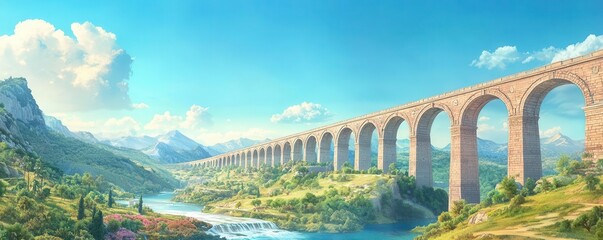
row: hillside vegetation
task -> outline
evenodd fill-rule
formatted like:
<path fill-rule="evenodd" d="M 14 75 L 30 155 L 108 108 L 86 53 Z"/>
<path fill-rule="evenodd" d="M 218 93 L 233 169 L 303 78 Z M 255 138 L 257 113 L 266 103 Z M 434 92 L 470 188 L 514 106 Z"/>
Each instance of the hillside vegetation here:
<path fill-rule="evenodd" d="M 449 212 L 442 213 L 438 218 L 438 222 L 417 230 L 425 232 L 419 239 L 575 239 L 603 239 L 603 185 L 599 184 L 602 178 L 603 160 L 596 163 L 575 161 L 563 156 L 557 164 L 558 175 L 546 177 L 537 182 L 528 181 L 522 189 L 512 178 L 504 178 L 482 203 L 475 205 L 466 204 L 462 202 L 455 203 Z"/>
<path fill-rule="evenodd" d="M 366 223 L 388 223 L 404 218 L 416 218 L 433 217 L 447 208 L 447 193 L 441 189 L 425 188 L 415 188 L 414 179 L 403 173 L 383 174 L 375 168 L 362 172 L 354 171 L 346 165 L 341 172 L 316 172 L 327 168 L 319 166 L 309 166 L 304 162 L 297 162 L 275 168 L 245 169 L 239 167 L 215 168 L 201 168 L 176 171 L 179 177 L 191 183 L 188 187 L 178 192 L 175 200 L 205 204 L 205 210 L 216 213 L 265 219 L 275 222 L 279 227 L 291 230 L 341 232 L 360 230 Z"/>
<path fill-rule="evenodd" d="M 101 176 L 95 177 L 88 173 L 69 175 L 62 174 L 59 170 L 32 155 L 24 151 L 11 148 L 5 143 L 0 143 L 0 162 L 2 166 L 9 167 L 18 174 L 7 178 L 0 179 L 0 239 L 14 239 L 25 240 L 40 239 L 47 240 L 68 239 L 88 240 L 121 239 L 167 239 L 218 239 L 205 233 L 211 226 L 206 223 L 190 218 L 157 214 L 150 209 L 145 207 L 141 208 L 121 206 L 115 203 L 115 197 L 135 197 L 132 193 L 121 191 L 113 184 L 107 181 Z"/>

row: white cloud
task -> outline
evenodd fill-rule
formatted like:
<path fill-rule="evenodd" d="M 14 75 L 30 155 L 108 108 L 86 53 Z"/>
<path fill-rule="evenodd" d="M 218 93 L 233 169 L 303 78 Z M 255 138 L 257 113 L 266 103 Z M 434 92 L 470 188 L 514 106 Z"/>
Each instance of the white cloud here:
<path fill-rule="evenodd" d="M 556 54 L 559 50 L 552 46 L 543 49 L 539 51 L 532 53 L 527 53 L 525 54 L 529 56 L 523 60 L 522 63 L 527 63 L 531 62 L 535 60 L 540 61 L 550 61 Z"/>
<path fill-rule="evenodd" d="M 484 68 L 490 69 L 497 68 L 504 69 L 508 63 L 512 63 L 520 59 L 520 56 L 515 46 L 503 46 L 498 48 L 492 53 L 488 51 L 484 50 L 481 54 L 478 59 L 472 61 L 470 65 L 480 68 L 486 67 Z"/>
<path fill-rule="evenodd" d="M 479 121 L 486 121 L 490 120 L 490 117 L 486 116 L 480 116 L 478 120 Z"/>
<path fill-rule="evenodd" d="M 149 107 L 150 106 L 146 104 L 141 102 L 142 103 L 136 103 L 132 104 L 132 107 L 135 109 L 148 109 Z"/>
<path fill-rule="evenodd" d="M 270 118 L 271 122 L 284 123 L 301 123 L 320 122 L 328 120 L 332 116 L 330 112 L 319 104 L 308 102 L 303 102 L 300 104 L 291 106 L 286 109 L 280 114 L 275 114 Z"/>
<path fill-rule="evenodd" d="M 552 62 L 550 63 L 561 61 L 572 58 L 584 55 L 589 53 L 603 48 L 603 35 L 597 36 L 593 34 L 589 34 L 584 41 L 569 45 L 562 49 L 551 46 L 543 49 L 539 51 L 532 53 L 524 53 L 528 57 L 521 62 L 523 63 L 528 63 L 534 60 L 545 62 Z"/>
<path fill-rule="evenodd" d="M 564 60 L 576 57 L 587 54 L 596 50 L 603 49 L 603 35 L 596 36 L 592 34 L 589 34 L 584 41 L 573 44 L 568 46 L 564 49 L 559 50 L 552 58 L 551 62 L 555 62 Z"/>
<path fill-rule="evenodd" d="M 154 133 L 162 133 L 176 129 L 184 131 L 189 130 L 196 130 L 202 126 L 207 126 L 212 125 L 212 116 L 207 112 L 208 108 L 203 107 L 196 105 L 192 105 L 186 113 L 185 116 L 174 115 L 167 111 L 162 114 L 155 114 L 151 121 L 144 126 L 144 129 Z"/>
<path fill-rule="evenodd" d="M 10 76 L 26 78 L 34 96 L 43 110 L 50 113 L 102 109 L 118 109 L 131 108 L 131 102 L 128 93 L 128 80 L 131 74 L 132 57 L 116 45 L 116 35 L 88 22 L 71 24 L 71 30 L 75 38 L 69 36 L 49 23 L 42 20 L 27 20 L 17 24 L 12 35 L 0 35 L 0 79 L 4 79 Z"/>
<path fill-rule="evenodd" d="M 561 132 L 561 130 L 562 130 L 560 126 L 555 126 L 557 127 L 553 127 L 540 132 L 540 136 L 543 137 L 550 137 L 555 135 Z"/>

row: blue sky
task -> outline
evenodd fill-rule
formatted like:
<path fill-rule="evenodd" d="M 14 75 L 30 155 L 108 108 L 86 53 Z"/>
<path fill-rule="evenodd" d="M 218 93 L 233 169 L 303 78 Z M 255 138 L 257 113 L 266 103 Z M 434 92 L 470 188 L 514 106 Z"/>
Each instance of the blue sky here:
<path fill-rule="evenodd" d="M 107 1 L 100 2 L 86 1 L 1 1 L 0 7 L 0 66 L 0 77 L 23 76 L 28 78 L 34 94 L 45 113 L 59 117 L 70 129 L 90 131 L 101 137 L 163 133 L 171 129 L 178 129 L 198 141 L 209 144 L 240 137 L 259 138 L 274 138 L 461 88 L 546 64 L 556 59 L 603 48 L 602 1 L 565 2 L 551 3 L 547 1 L 507 1 L 496 5 L 489 2 L 423 1 Z M 542 111 L 541 130 L 556 129 L 575 139 L 583 138 L 583 113 L 576 111 L 583 102 L 577 89 L 569 87 L 555 90 L 548 96 Z M 501 103 L 492 102 L 481 114 L 480 136 L 499 142 L 506 142 L 504 125 L 506 113 Z M 448 142 L 446 119 L 442 114 L 434 126 L 434 144 L 442 146 Z M 31 49 L 24 54 L 15 49 Z M 14 32 L 20 22 L 22 31 Z"/>

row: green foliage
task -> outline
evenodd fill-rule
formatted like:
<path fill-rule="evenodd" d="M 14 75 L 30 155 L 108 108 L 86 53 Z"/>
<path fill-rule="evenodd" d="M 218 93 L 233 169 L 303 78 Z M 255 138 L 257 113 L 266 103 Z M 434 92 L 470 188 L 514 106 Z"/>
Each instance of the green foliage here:
<path fill-rule="evenodd" d="M 85 215 L 84 197 L 82 195 L 79 200 L 78 209 L 77 220 L 81 220 L 84 219 Z"/>
<path fill-rule="evenodd" d="M 598 177 L 593 174 L 588 174 L 584 179 L 584 180 L 586 184 L 585 188 L 590 191 L 592 191 L 596 190 L 598 183 L 599 185 L 600 180 Z"/>
<path fill-rule="evenodd" d="M 143 199 L 141 194 L 139 199 L 138 206 L 138 213 L 142 215 L 143 215 Z"/>
<path fill-rule="evenodd" d="M 19 128 L 33 148 L 36 153 L 40 156 L 44 164 L 48 164 L 65 170 L 67 174 L 83 173 L 88 172 L 92 176 L 103 176 L 116 185 L 128 191 L 137 192 L 155 192 L 173 188 L 171 182 L 165 179 L 124 157 L 121 157 L 111 152 L 91 144 L 87 143 L 52 132 L 44 132 L 36 131 L 31 129 L 23 123 L 18 123 Z M 91 188 L 90 182 L 85 182 L 84 184 Z"/>
<path fill-rule="evenodd" d="M 143 223 L 139 220 L 125 219 L 121 222 L 121 226 L 134 232 L 138 232 L 139 230 L 143 228 Z"/>
<path fill-rule="evenodd" d="M 567 220 L 562 220 L 561 222 L 557 223 L 559 232 L 570 232 L 572 229 L 572 223 L 571 221 L 566 219 Z"/>
<path fill-rule="evenodd" d="M 574 228 L 578 228 L 580 227 L 585 229 L 590 232 L 591 232 L 592 228 L 603 218 L 603 207 L 599 206 L 595 206 L 588 212 L 582 214 L 577 217 L 572 223 L 572 227 Z"/>
<path fill-rule="evenodd" d="M 6 191 L 6 185 L 4 181 L 2 180 L 0 180 L 0 197 L 4 196 L 4 195 Z"/>
<path fill-rule="evenodd" d="M 501 182 L 497 185 L 496 190 L 503 194 L 506 199 L 511 199 L 516 195 L 518 194 L 518 190 L 517 185 L 513 177 L 511 177 L 505 176 Z"/>
<path fill-rule="evenodd" d="M 260 206 L 262 202 L 260 201 L 262 200 L 256 199 L 255 199 L 251 201 L 252 205 L 256 207 Z"/>
<path fill-rule="evenodd" d="M 527 179 L 524 185 L 523 189 L 526 189 L 527 193 L 527 196 L 530 196 L 535 194 L 534 190 L 536 186 L 536 182 L 531 178 L 527 178 Z"/>
<path fill-rule="evenodd" d="M 110 188 L 109 193 L 108 200 L 107 204 L 109 208 L 112 208 L 115 201 L 114 202 L 112 190 Z"/>
<path fill-rule="evenodd" d="M 9 225 L 7 226 L 3 229 L 2 225 L 0 225 L 0 239 L 30 240 L 33 239 L 33 236 L 22 224 L 18 223 L 14 223 L 16 224 Z"/>
<path fill-rule="evenodd" d="M 104 239 L 104 237 L 106 230 L 105 226 L 103 222 L 103 214 L 101 210 L 100 210 L 92 217 L 92 221 L 90 223 L 89 228 L 89 232 L 96 240 L 100 240 Z"/>
<path fill-rule="evenodd" d="M 121 222 L 118 221 L 114 219 L 111 219 L 107 224 L 107 231 L 110 233 L 114 233 L 118 231 L 121 227 Z"/>

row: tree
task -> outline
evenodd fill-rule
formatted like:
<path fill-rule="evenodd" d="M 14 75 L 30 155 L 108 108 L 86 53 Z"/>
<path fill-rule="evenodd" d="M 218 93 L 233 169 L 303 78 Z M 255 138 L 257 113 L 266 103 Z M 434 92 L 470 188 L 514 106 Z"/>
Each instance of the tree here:
<path fill-rule="evenodd" d="M 517 185 L 513 177 L 511 177 L 505 176 L 502 181 L 498 184 L 496 188 L 500 192 L 504 195 L 506 199 L 510 200 L 511 199 L 516 195 L 517 195 L 518 191 Z"/>
<path fill-rule="evenodd" d="M 4 231 L 0 231 L 0 239 L 12 239 L 29 240 L 33 239 L 33 235 L 22 225 L 19 223 L 14 223 L 16 224 L 6 226 L 5 230 Z"/>
<path fill-rule="evenodd" d="M 87 186 L 87 190 L 90 191 L 91 189 L 91 187 L 94 183 L 94 179 L 91 175 L 90 173 L 86 172 L 82 177 L 82 183 Z"/>
<path fill-rule="evenodd" d="M 237 209 L 241 207 L 241 205 L 242 205 L 240 201 L 235 204 L 235 208 L 237 208 Z"/>
<path fill-rule="evenodd" d="M 85 216 L 84 199 L 83 194 L 80 198 L 78 207 L 78 211 L 77 220 L 82 220 Z"/>
<path fill-rule="evenodd" d="M 532 195 L 534 194 L 534 190 L 536 186 L 536 182 L 531 178 L 527 178 L 527 179 L 524 185 L 524 188 L 528 189 L 527 190 L 528 195 Z"/>
<path fill-rule="evenodd" d="M 5 191 L 5 186 L 3 181 L 1 179 L 0 182 L 0 196 L 1 198 L 4 194 L 6 190 Z"/>
<path fill-rule="evenodd" d="M 256 207 L 260 206 L 261 204 L 261 200 L 257 199 L 255 199 L 251 201 L 252 205 Z"/>
<path fill-rule="evenodd" d="M 140 196 L 138 206 L 138 213 L 142 215 L 143 215 L 143 199 L 141 194 Z"/>
<path fill-rule="evenodd" d="M 587 190 L 592 191 L 596 190 L 597 185 L 599 184 L 600 180 L 599 178 L 592 174 L 588 174 L 585 178 L 586 186 L 585 186 Z"/>
<path fill-rule="evenodd" d="M 112 194 L 112 190 L 110 188 L 109 192 L 108 203 L 108 207 L 111 208 L 112 208 L 114 201 Z"/>
<path fill-rule="evenodd" d="M 101 240 L 104 239 L 105 231 L 105 226 L 103 222 L 103 214 L 101 210 L 98 210 L 97 214 L 94 216 L 89 226 L 89 231 L 92 236 L 97 240 Z"/>
<path fill-rule="evenodd" d="M 393 175 L 397 175 L 398 171 L 396 167 L 395 163 L 391 163 L 388 167 L 388 172 Z"/>

